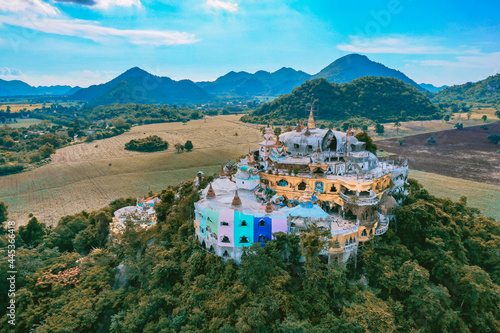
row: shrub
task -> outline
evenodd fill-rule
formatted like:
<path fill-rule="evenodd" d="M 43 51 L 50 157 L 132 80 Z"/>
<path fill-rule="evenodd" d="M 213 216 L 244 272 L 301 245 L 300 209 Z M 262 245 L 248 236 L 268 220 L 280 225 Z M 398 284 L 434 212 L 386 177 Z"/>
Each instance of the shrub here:
<path fill-rule="evenodd" d="M 145 152 L 149 152 L 160 151 L 168 149 L 168 142 L 164 140 L 158 136 L 154 135 L 145 138 L 132 140 L 125 144 L 125 149 L 129 150 Z"/>
<path fill-rule="evenodd" d="M 491 141 L 491 143 L 496 144 L 498 144 L 500 141 L 500 135 L 496 134 L 492 134 L 488 136 L 487 139 Z"/>
<path fill-rule="evenodd" d="M 430 144 L 435 144 L 436 142 L 434 138 L 433 137 L 429 137 L 427 140 L 427 143 Z"/>

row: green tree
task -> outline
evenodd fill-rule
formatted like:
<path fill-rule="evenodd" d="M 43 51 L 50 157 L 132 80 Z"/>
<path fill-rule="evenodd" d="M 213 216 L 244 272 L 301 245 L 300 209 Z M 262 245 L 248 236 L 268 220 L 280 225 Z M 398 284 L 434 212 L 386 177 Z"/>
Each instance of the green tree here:
<path fill-rule="evenodd" d="M 463 129 L 463 123 L 456 123 L 454 126 L 456 129 L 461 130 Z"/>
<path fill-rule="evenodd" d="M 372 138 L 369 136 L 367 132 L 363 131 L 356 134 L 355 136 L 359 141 L 364 142 L 365 142 L 366 146 L 366 150 L 372 152 L 372 153 L 376 153 L 377 149 L 377 145 L 373 142 Z"/>
<path fill-rule="evenodd" d="M 274 129 L 274 135 L 279 138 L 280 135 L 282 131 L 281 127 L 277 127 L 275 128 Z"/>
<path fill-rule="evenodd" d="M 376 123 L 375 128 L 375 130 L 377 134 L 381 134 L 385 132 L 385 130 L 384 125 L 380 124 L 381 123 Z"/>
<path fill-rule="evenodd" d="M 189 140 L 187 140 L 184 146 L 187 151 L 191 151 L 193 149 L 193 145 L 191 141 Z"/>
<path fill-rule="evenodd" d="M 395 122 L 394 127 L 396 127 L 397 133 L 398 136 L 399 134 L 399 128 L 401 127 L 401 123 L 398 121 L 399 122 Z"/>
<path fill-rule="evenodd" d="M 43 238 L 47 233 L 47 229 L 45 225 L 39 222 L 36 217 L 32 217 L 26 226 L 19 226 L 19 235 L 23 242 L 29 246 L 33 246 L 34 247 L 38 246 L 41 242 Z"/>
<path fill-rule="evenodd" d="M 0 201 L 0 224 L 6 221 L 7 221 L 8 213 L 8 205 L 4 203 L 6 202 Z"/>
<path fill-rule="evenodd" d="M 483 115 L 481 119 L 484 121 L 482 122 L 486 122 L 487 120 L 487 116 L 485 115 Z"/>

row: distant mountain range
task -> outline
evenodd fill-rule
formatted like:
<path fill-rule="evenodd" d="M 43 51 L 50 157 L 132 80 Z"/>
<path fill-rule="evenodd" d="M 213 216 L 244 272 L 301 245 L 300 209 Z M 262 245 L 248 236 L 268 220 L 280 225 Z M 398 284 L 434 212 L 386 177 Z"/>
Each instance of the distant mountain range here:
<path fill-rule="evenodd" d="M 423 88 L 430 92 L 436 93 L 444 89 L 449 87 L 450 86 L 444 85 L 438 87 L 431 84 L 423 83 L 418 84 Z"/>
<path fill-rule="evenodd" d="M 48 86 L 41 86 L 35 87 L 28 84 L 24 82 L 19 80 L 15 80 L 9 81 L 0 79 L 0 97 L 15 96 L 26 96 L 49 95 L 70 95 L 80 89 L 80 87 L 73 87 L 64 85 Z"/>
<path fill-rule="evenodd" d="M 297 87 L 309 80 L 322 78 L 334 83 L 344 84 L 364 76 L 386 77 L 399 79 L 431 97 L 436 93 L 445 96 L 449 88 L 445 86 L 436 87 L 431 84 L 418 84 L 403 73 L 371 60 L 367 56 L 356 54 L 349 54 L 336 60 L 316 74 L 312 75 L 292 68 L 284 67 L 274 72 L 258 71 L 252 74 L 244 71 L 236 72 L 232 71 L 212 81 L 194 82 L 190 80 L 184 80 L 176 81 L 166 77 L 155 76 L 137 67 L 130 69 L 108 82 L 84 88 L 66 86 L 34 87 L 18 80 L 10 81 L 0 80 L 0 96 L 41 95 L 65 95 L 72 99 L 84 101 L 92 105 L 135 102 L 141 103 L 182 104 L 193 104 L 207 102 L 214 98 L 234 97 L 253 98 L 257 96 L 277 96 L 290 93 Z"/>
<path fill-rule="evenodd" d="M 106 83 L 98 85 L 94 85 L 78 91 L 70 97 L 73 99 L 86 101 L 94 105 L 117 103 L 128 103 L 132 102 L 145 103 L 160 103 L 164 104 L 183 103 L 197 103 L 209 101 L 210 97 L 204 90 L 196 85 L 193 81 L 185 80 L 175 81 L 167 77 L 161 77 L 152 75 L 137 67 L 133 67 L 114 79 Z"/>
<path fill-rule="evenodd" d="M 426 90 L 401 72 L 387 67 L 382 64 L 372 61 L 367 56 L 356 54 L 349 54 L 338 59 L 323 69 L 318 74 L 311 75 L 304 72 L 284 67 L 277 71 L 272 73 L 264 71 L 259 71 L 253 74 L 246 72 L 231 72 L 223 76 L 212 82 L 198 82 L 197 84 L 211 94 L 222 96 L 249 96 L 268 95 L 275 96 L 290 93 L 294 88 L 311 79 L 324 78 L 331 82 L 342 84 L 364 76 L 391 77 L 399 79 L 411 85 L 420 91 Z"/>
<path fill-rule="evenodd" d="M 454 85 L 438 92 L 433 99 L 434 102 L 453 102 L 458 101 L 471 103 L 476 102 L 483 103 L 500 104 L 500 74 L 496 74 L 485 79 L 474 83 L 470 82 L 460 85 Z"/>

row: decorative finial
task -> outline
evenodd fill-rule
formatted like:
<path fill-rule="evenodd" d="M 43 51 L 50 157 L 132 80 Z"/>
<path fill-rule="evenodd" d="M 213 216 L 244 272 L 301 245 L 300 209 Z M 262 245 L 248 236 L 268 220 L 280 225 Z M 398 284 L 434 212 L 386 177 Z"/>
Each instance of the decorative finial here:
<path fill-rule="evenodd" d="M 236 188 L 235 193 L 235 195 L 233 199 L 232 204 L 234 206 L 241 206 L 242 204 L 242 202 L 238 194 L 238 190 Z"/>

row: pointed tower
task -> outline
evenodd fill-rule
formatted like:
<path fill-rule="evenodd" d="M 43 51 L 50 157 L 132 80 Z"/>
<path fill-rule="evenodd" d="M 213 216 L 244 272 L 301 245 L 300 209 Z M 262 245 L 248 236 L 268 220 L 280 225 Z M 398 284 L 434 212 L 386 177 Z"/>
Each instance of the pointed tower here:
<path fill-rule="evenodd" d="M 265 131 L 264 135 L 264 139 L 263 141 L 259 143 L 259 155 L 264 161 L 268 159 L 268 158 L 271 153 L 272 147 L 275 145 L 274 134 L 273 130 L 268 126 Z"/>
<path fill-rule="evenodd" d="M 308 121 L 308 125 L 307 125 L 309 129 L 313 130 L 316 129 L 313 115 L 313 107 L 311 104 L 311 108 L 309 117 Z"/>
<path fill-rule="evenodd" d="M 211 182 L 209 185 L 209 189 L 206 196 L 208 198 L 215 198 L 216 196 L 215 192 L 212 187 L 212 186 Z"/>

